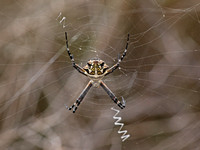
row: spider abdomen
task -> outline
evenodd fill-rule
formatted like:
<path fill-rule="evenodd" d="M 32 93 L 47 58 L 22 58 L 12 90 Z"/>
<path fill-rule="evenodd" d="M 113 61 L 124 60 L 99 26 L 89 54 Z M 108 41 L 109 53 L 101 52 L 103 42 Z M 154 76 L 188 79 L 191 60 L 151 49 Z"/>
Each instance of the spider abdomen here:
<path fill-rule="evenodd" d="M 102 77 L 107 69 L 108 69 L 108 65 L 105 64 L 103 60 L 97 59 L 93 59 L 88 61 L 86 66 L 84 68 L 85 71 L 87 72 L 88 76 L 94 79 L 102 78 Z"/>

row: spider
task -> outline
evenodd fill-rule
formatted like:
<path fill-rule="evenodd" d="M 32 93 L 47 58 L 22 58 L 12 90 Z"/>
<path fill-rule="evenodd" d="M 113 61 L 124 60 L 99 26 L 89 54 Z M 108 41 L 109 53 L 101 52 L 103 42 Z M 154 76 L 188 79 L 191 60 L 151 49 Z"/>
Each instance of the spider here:
<path fill-rule="evenodd" d="M 123 105 L 114 94 L 106 85 L 102 80 L 103 77 L 106 76 L 111 73 L 119 67 L 120 63 L 126 55 L 129 41 L 129 34 L 128 34 L 126 46 L 121 58 L 119 54 L 117 63 L 110 67 L 102 60 L 97 58 L 91 59 L 90 59 L 84 67 L 82 67 L 75 63 L 73 55 L 71 54 L 69 49 L 68 44 L 67 32 L 65 32 L 66 43 L 67 51 L 72 63 L 72 66 L 80 73 L 88 77 L 89 77 L 90 81 L 89 82 L 80 95 L 76 101 L 73 105 L 69 107 L 67 106 L 65 107 L 69 110 L 72 110 L 73 108 L 73 113 L 75 113 L 78 107 L 88 92 L 92 86 L 97 87 L 101 86 L 115 103 L 122 109 L 125 108 L 125 102 L 123 98 L 122 96 Z"/>

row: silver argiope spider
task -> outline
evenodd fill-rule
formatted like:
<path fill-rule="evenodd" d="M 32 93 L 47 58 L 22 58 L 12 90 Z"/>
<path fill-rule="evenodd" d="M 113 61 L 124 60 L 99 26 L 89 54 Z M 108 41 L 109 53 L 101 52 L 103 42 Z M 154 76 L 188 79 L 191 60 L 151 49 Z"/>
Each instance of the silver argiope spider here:
<path fill-rule="evenodd" d="M 124 51 L 121 57 L 118 54 L 118 60 L 116 64 L 111 67 L 108 66 L 103 60 L 97 59 L 92 59 L 87 62 L 87 65 L 82 68 L 82 67 L 75 63 L 73 55 L 71 54 L 69 49 L 68 44 L 67 32 L 65 32 L 66 43 L 67 51 L 72 63 L 72 66 L 80 73 L 90 78 L 90 80 L 89 82 L 76 101 L 73 105 L 69 107 L 67 106 L 65 107 L 69 110 L 73 109 L 73 113 L 75 113 L 75 112 L 85 96 L 91 87 L 94 85 L 94 87 L 98 87 L 100 85 L 107 93 L 110 97 L 121 109 L 125 108 L 125 102 L 123 98 L 123 104 L 121 103 L 113 93 L 106 85 L 102 80 L 103 77 L 111 73 L 119 67 L 121 61 L 122 61 L 126 54 L 128 46 L 129 40 L 129 33 L 127 39 L 127 43 Z"/>

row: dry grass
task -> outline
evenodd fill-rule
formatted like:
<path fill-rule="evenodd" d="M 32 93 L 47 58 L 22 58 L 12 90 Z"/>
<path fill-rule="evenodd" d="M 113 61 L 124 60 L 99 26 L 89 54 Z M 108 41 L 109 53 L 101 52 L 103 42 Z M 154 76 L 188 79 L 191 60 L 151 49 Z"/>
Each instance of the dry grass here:
<path fill-rule="evenodd" d="M 187 1 L 172 1 L 168 0 L 164 1 L 155 0 L 133 1 L 129 0 L 119 1 L 89 1 L 83 0 L 69 1 L 59 0 L 55 1 L 51 0 L 35 1 L 17 0 L 13 2 L 0 1 L 0 46 L 1 50 L 0 63 L 0 150 L 108 150 L 162 150 L 197 150 L 200 146 L 199 142 L 200 136 L 199 132 L 200 126 L 200 93 L 199 89 L 200 63 L 199 37 L 200 27 L 199 0 Z M 125 45 L 127 33 L 131 33 L 130 44 L 127 55 L 121 65 L 121 70 L 114 73 L 105 79 L 106 83 L 118 97 L 123 96 L 127 102 L 126 108 L 119 113 L 125 126 L 124 127 L 131 136 L 125 142 L 121 142 L 120 136 L 117 132 L 118 128 L 114 126 L 113 116 L 115 112 L 109 109 L 115 105 L 101 88 L 92 88 L 74 115 L 64 108 L 64 104 L 69 105 L 73 103 L 89 80 L 73 69 L 66 53 L 64 35 L 65 30 L 69 35 L 70 48 L 77 62 L 82 65 L 92 57 L 99 57 L 112 65 L 118 53 L 122 53 Z M 59 22 L 64 15 L 66 17 L 65 28 Z M 61 11 L 62 17 L 57 18 Z"/>

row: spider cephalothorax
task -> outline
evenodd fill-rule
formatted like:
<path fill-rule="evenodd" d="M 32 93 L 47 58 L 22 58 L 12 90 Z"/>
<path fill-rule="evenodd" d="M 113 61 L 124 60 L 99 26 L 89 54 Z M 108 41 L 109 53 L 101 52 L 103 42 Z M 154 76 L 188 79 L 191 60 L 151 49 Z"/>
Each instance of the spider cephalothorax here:
<path fill-rule="evenodd" d="M 86 66 L 82 68 L 88 73 L 86 73 L 88 77 L 90 77 L 92 79 L 99 79 L 104 76 L 104 74 L 109 67 L 103 60 L 97 59 L 92 59 L 88 61 Z"/>
<path fill-rule="evenodd" d="M 72 63 L 73 67 L 77 70 L 82 74 L 90 78 L 90 81 L 74 104 L 68 108 L 67 106 L 65 107 L 69 109 L 69 110 L 73 109 L 73 113 L 75 113 L 75 112 L 85 96 L 89 90 L 92 86 L 97 87 L 100 85 L 107 93 L 110 97 L 121 109 L 125 108 L 125 102 L 122 104 L 112 92 L 101 79 L 105 76 L 111 73 L 118 68 L 121 61 L 122 61 L 126 54 L 128 46 L 129 39 L 129 35 L 128 33 L 127 43 L 124 51 L 121 57 L 118 57 L 118 62 L 111 67 L 110 67 L 102 60 L 97 58 L 89 60 L 86 65 L 83 68 L 77 64 L 75 62 L 72 54 L 70 53 L 68 45 L 67 33 L 65 31 L 65 35 L 66 41 L 67 51 Z"/>

